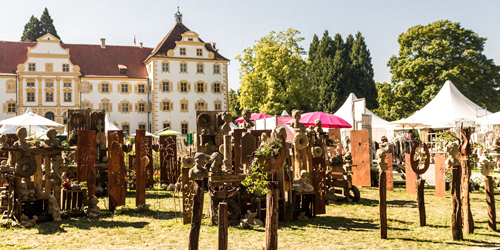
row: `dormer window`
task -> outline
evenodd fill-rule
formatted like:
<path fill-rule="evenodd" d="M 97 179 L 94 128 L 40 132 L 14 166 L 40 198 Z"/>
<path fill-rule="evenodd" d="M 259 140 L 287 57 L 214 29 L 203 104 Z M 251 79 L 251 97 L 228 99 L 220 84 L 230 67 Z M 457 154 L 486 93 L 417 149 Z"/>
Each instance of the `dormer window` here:
<path fill-rule="evenodd" d="M 127 66 L 123 65 L 118 65 L 119 71 L 120 69 L 120 74 L 126 74 Z"/>
<path fill-rule="evenodd" d="M 193 38 L 188 38 L 188 41 L 193 41 Z"/>

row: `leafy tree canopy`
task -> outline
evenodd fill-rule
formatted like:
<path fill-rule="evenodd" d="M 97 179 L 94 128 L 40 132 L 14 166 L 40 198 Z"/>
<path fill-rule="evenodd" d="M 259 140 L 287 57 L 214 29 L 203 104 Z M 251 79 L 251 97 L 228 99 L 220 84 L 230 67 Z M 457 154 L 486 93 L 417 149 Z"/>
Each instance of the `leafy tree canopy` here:
<path fill-rule="evenodd" d="M 258 112 L 272 115 L 279 114 L 284 110 L 299 109 L 306 111 L 310 110 L 311 97 L 307 73 L 307 63 L 303 56 L 306 51 L 298 44 L 305 39 L 298 36 L 301 32 L 291 29 L 277 33 L 273 31 L 268 35 L 262 38 L 254 45 L 243 50 L 243 53 L 235 57 L 241 62 L 240 73 L 240 80 L 241 86 L 239 90 L 239 102 L 242 109 L 249 109 L 253 112 Z"/>
<path fill-rule="evenodd" d="M 494 64 L 493 60 L 486 57 L 483 53 L 486 38 L 479 37 L 475 32 L 463 28 L 460 24 L 445 20 L 441 20 L 424 26 L 420 25 L 409 28 L 407 32 L 400 35 L 398 39 L 400 49 L 397 56 L 392 56 L 388 63 L 392 76 L 390 84 L 384 83 L 378 86 L 380 108 L 374 111 L 377 115 L 390 120 L 408 117 L 432 100 L 447 80 L 451 80 L 456 87 L 468 98 L 475 103 L 492 111 L 500 111 L 500 94 L 498 89 L 500 80 L 500 67 Z"/>
<path fill-rule="evenodd" d="M 232 89 L 230 89 L 228 93 L 228 105 L 229 111 L 231 114 L 233 118 L 233 121 L 238 118 L 241 117 L 241 113 L 242 109 L 240 107 L 239 100 L 239 96 L 238 92 Z"/>
<path fill-rule="evenodd" d="M 21 36 L 21 41 L 35 41 L 39 38 L 48 33 L 49 33 L 56 37 L 60 39 L 54 26 L 53 21 L 46 7 L 40 19 L 40 20 L 32 15 L 29 22 L 25 25 L 22 37 Z"/>

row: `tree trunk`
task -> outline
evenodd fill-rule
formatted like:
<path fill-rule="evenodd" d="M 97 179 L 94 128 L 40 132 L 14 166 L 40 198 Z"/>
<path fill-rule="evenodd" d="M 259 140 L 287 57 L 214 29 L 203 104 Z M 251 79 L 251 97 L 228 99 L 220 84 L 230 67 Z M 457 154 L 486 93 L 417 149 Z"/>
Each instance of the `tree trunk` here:
<path fill-rule="evenodd" d="M 461 170 L 460 166 L 453 166 L 452 175 L 453 175 L 452 180 L 452 187 L 451 191 L 452 199 L 452 222 L 451 226 L 453 239 L 454 241 L 463 240 L 462 223 L 461 210 L 462 210 L 461 206 L 462 206 L 460 198 L 461 196 L 460 194 Z"/>
<path fill-rule="evenodd" d="M 193 197 L 192 213 L 191 224 L 191 229 L 189 237 L 189 250 L 198 250 L 199 236 L 200 230 L 203 210 L 204 190 L 204 183 L 202 179 L 200 180 L 195 180 L 193 183 L 194 188 Z"/>
<path fill-rule="evenodd" d="M 379 180 L 379 202 L 380 224 L 380 231 L 381 239 L 387 239 L 387 211 L 386 194 L 386 190 L 387 180 L 386 173 L 385 171 L 380 173 Z"/>
<path fill-rule="evenodd" d="M 219 240 L 218 249 L 221 250 L 227 250 L 228 248 L 228 206 L 226 202 L 220 202 L 218 208 L 218 221 L 219 233 L 218 231 L 219 236 Z"/>
<path fill-rule="evenodd" d="M 485 182 L 486 202 L 487 200 L 488 210 L 488 229 L 492 231 L 496 231 L 497 230 L 496 223 L 496 216 L 495 203 L 494 194 L 493 181 L 491 176 L 486 176 L 488 177 L 484 177 Z"/>
<path fill-rule="evenodd" d="M 278 235 L 277 231 L 278 227 L 278 217 L 279 201 L 279 197 L 278 182 L 268 182 L 267 186 L 269 193 L 267 194 L 266 215 L 266 235 L 265 250 L 278 250 Z"/>
<path fill-rule="evenodd" d="M 463 156 L 462 161 L 463 180 L 462 181 L 462 209 L 463 227 L 464 233 L 470 234 L 474 233 L 474 223 L 470 207 L 470 196 L 469 198 L 470 182 L 471 170 L 468 158 L 467 156 Z"/>

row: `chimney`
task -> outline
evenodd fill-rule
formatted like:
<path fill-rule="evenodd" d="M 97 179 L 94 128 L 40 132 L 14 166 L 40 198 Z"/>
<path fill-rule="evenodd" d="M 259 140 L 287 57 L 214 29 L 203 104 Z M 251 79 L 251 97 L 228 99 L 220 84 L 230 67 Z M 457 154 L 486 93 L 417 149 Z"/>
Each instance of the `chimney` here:
<path fill-rule="evenodd" d="M 105 43 L 105 38 L 101 38 L 101 48 L 104 49 L 106 48 Z"/>
<path fill-rule="evenodd" d="M 142 50 L 143 46 L 143 42 L 140 42 L 140 47 Z"/>

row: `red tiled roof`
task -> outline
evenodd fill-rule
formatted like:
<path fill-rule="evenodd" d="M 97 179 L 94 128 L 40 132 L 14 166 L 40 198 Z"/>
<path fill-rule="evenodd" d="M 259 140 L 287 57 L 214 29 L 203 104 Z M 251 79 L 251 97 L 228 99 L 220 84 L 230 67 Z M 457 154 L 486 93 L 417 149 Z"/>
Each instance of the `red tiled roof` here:
<path fill-rule="evenodd" d="M 153 50 L 146 60 L 152 57 L 168 57 L 167 53 L 170 49 L 174 49 L 176 46 L 176 41 L 180 41 L 182 38 L 182 34 L 190 30 L 185 26 L 181 23 L 176 23 L 175 25 L 169 32 L 162 40 Z M 228 60 L 228 59 L 219 54 L 216 50 L 213 49 L 210 43 L 205 43 L 205 48 L 209 51 L 214 53 L 214 59 L 217 60 Z M 199 42 L 205 42 L 201 38 L 197 38 L 201 41 Z"/>
<path fill-rule="evenodd" d="M 61 47 L 70 49 L 70 59 L 73 64 L 79 66 L 83 76 L 115 77 L 144 78 L 148 77 L 145 65 L 142 63 L 148 56 L 151 52 L 153 48 L 143 48 L 132 46 L 112 46 L 107 45 L 103 50 L 100 45 L 89 45 L 67 44 L 62 43 Z M 0 41 L 0 75 L 11 74 L 17 69 L 17 65 L 26 62 L 28 52 L 27 47 L 32 47 L 36 46 L 36 42 L 14 42 Z M 123 65 L 127 66 L 126 74 L 120 74 L 118 65 Z"/>

